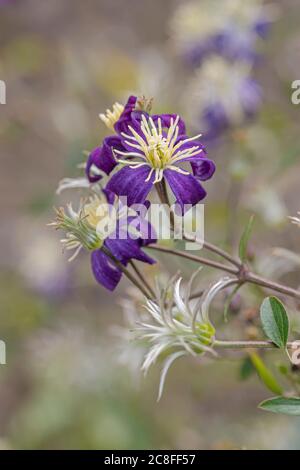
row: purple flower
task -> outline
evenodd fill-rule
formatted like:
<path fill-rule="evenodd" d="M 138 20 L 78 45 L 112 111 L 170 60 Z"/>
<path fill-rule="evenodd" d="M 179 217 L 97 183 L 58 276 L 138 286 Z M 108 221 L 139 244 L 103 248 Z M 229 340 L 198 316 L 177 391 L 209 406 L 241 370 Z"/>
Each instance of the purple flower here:
<path fill-rule="evenodd" d="M 276 7 L 272 4 L 265 5 L 263 0 L 248 1 L 242 0 L 203 0 L 199 2 L 185 2 L 177 8 L 171 21 L 171 29 L 173 42 L 187 64 L 196 67 L 200 66 L 203 60 L 214 54 L 218 54 L 229 60 L 246 60 L 252 63 L 258 59 L 258 46 L 260 40 L 266 38 L 272 23 L 277 17 Z"/>
<path fill-rule="evenodd" d="M 123 133 L 125 151 L 114 150 L 119 157 L 119 162 L 125 166 L 112 176 L 106 188 L 120 196 L 127 196 L 129 206 L 136 203 L 143 203 L 154 185 L 165 179 L 169 185 L 176 199 L 176 203 L 184 210 L 184 205 L 194 205 L 206 197 L 206 192 L 199 182 L 211 178 L 215 170 L 214 163 L 207 158 L 201 142 L 195 142 L 199 137 L 190 138 L 185 135 L 185 125 L 179 116 L 169 115 L 157 115 L 150 117 L 142 115 L 139 130 L 129 126 L 129 133 Z M 187 170 L 181 167 L 182 162 L 191 164 L 193 175 Z"/>
<path fill-rule="evenodd" d="M 61 241 L 68 250 L 76 250 L 70 259 L 74 259 L 81 249 L 85 248 L 91 252 L 91 264 L 93 273 L 97 281 L 106 288 L 112 291 L 116 288 L 122 276 L 122 270 L 118 263 L 125 267 L 132 258 L 152 265 L 155 261 L 142 251 L 142 247 L 152 243 L 156 242 L 152 227 L 135 212 L 125 207 L 112 193 L 104 192 L 90 199 L 75 212 L 70 204 L 67 213 L 62 209 L 57 210 L 57 219 L 52 225 L 65 231 L 67 237 Z"/>
<path fill-rule="evenodd" d="M 148 256 L 141 248 L 157 241 L 152 234 L 153 230 L 151 226 L 136 214 L 131 216 L 126 214 L 122 216 L 122 204 L 118 203 L 119 218 L 113 230 L 105 239 L 101 248 L 91 253 L 91 262 L 93 274 L 99 283 L 109 290 L 113 291 L 116 287 L 121 279 L 122 275 L 122 270 L 113 261 L 109 254 L 119 261 L 123 266 L 127 266 L 128 262 L 133 259 L 149 264 L 154 264 L 155 260 Z M 132 231 L 133 227 L 140 235 L 133 235 Z"/>
<path fill-rule="evenodd" d="M 106 189 L 119 196 L 126 196 L 128 206 L 144 202 L 153 186 L 165 179 L 173 192 L 177 202 L 184 211 L 184 205 L 194 205 L 206 197 L 206 192 L 199 182 L 207 180 L 213 176 L 215 169 L 214 163 L 206 157 L 204 146 L 198 141 L 200 135 L 190 138 L 186 134 L 185 123 L 179 116 L 172 114 L 150 115 L 145 111 L 135 109 L 138 98 L 131 96 L 119 118 L 113 126 L 118 135 L 107 137 L 104 141 L 102 146 L 92 152 L 89 157 L 86 169 L 88 178 L 92 182 L 99 180 L 102 176 L 101 174 L 96 175 L 91 173 L 92 165 L 108 175 L 117 165 L 121 167 L 110 179 Z M 186 169 L 181 167 L 181 164 L 190 164 L 192 173 Z"/>
<path fill-rule="evenodd" d="M 195 44 L 188 49 L 185 54 L 185 59 L 191 66 L 196 67 L 200 66 L 205 59 L 212 55 L 217 54 L 231 61 L 238 60 L 248 61 L 251 63 L 255 63 L 259 60 L 259 55 L 257 51 L 257 44 L 258 36 L 262 37 L 267 34 L 268 29 L 266 24 L 257 25 L 258 29 L 246 31 L 240 31 L 232 26 L 205 40 Z"/>
<path fill-rule="evenodd" d="M 203 129 L 206 142 L 218 137 L 230 128 L 242 125 L 248 120 L 254 117 L 260 107 L 262 99 L 262 95 L 261 88 L 257 82 L 252 76 L 251 67 L 243 62 L 238 62 L 230 63 L 220 56 L 213 56 L 205 61 L 195 74 L 189 85 L 186 101 L 188 109 L 192 111 L 190 117 L 196 127 Z"/>
<path fill-rule="evenodd" d="M 235 90 L 236 96 L 236 100 L 232 102 L 232 109 L 228 108 L 222 100 L 210 104 L 203 110 L 202 119 L 205 123 L 206 135 L 206 140 L 214 139 L 233 126 L 242 124 L 255 116 L 260 107 L 262 98 L 261 89 L 257 81 L 249 77 L 246 77 Z"/>

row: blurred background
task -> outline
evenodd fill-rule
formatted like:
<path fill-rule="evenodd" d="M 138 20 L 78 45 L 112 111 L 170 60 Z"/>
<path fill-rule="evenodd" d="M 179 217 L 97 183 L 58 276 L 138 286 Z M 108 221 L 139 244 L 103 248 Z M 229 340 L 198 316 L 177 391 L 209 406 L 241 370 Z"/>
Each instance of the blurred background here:
<path fill-rule="evenodd" d="M 205 208 L 206 238 L 233 251 L 250 212 L 257 215 L 252 249 L 255 268 L 265 275 L 299 285 L 299 259 L 280 249 L 277 257 L 270 256 L 275 246 L 299 253 L 299 233 L 286 218 L 300 210 L 300 166 L 299 107 L 291 103 L 291 83 L 300 78 L 300 0 L 273 0 L 268 34 L 257 37 L 257 57 L 229 57 L 223 46 L 218 51 L 217 69 L 209 64 L 216 63 L 216 53 L 194 54 L 204 34 L 201 21 L 189 29 L 179 9 L 188 2 L 173 0 L 8 0 L 0 2 L 0 77 L 7 85 L 6 105 L 0 105 L 1 166 L 0 283 L 0 338 L 7 343 L 7 365 L 0 365 L 0 449 L 61 449 L 300 449 L 300 421 L 296 418 L 267 414 L 257 409 L 257 404 L 269 395 L 254 374 L 245 373 L 240 357 L 213 363 L 182 359 L 170 370 L 162 400 L 156 403 L 160 367 L 155 367 L 145 379 L 137 375 L 134 367 L 127 367 L 119 354 L 120 345 L 115 326 L 123 323 L 122 299 L 131 295 L 125 279 L 113 295 L 97 285 L 90 270 L 89 257 L 82 255 L 70 264 L 62 253 L 58 234 L 45 225 L 53 218 L 53 206 L 60 203 L 55 192 L 60 179 L 80 175 L 77 165 L 84 161 L 83 152 L 99 145 L 106 132 L 97 115 L 117 101 L 124 103 L 130 93 L 154 97 L 154 111 L 182 113 L 192 132 L 205 131 L 209 155 L 217 164 L 217 174 L 206 186 L 209 195 Z M 232 338 L 239 338 L 240 331 L 256 327 L 255 320 L 262 293 L 249 289 L 232 310 L 229 329 Z M 229 117 L 218 128 L 218 135 L 210 135 L 217 116 L 211 117 L 211 106 L 225 98 Z M 251 75 L 251 89 L 240 106 L 238 88 L 245 73 Z M 179 267 L 187 280 L 193 267 L 174 260 L 168 262 L 168 271 L 173 274 Z M 195 44 L 185 42 L 185 32 L 195 26 Z M 213 22 L 217 11 L 208 11 L 204 0 L 203 13 Z M 215 278 L 216 273 L 204 270 L 203 283 Z M 213 93 L 214 79 L 225 86 Z M 299 306 L 290 303 L 290 309 L 296 312 Z M 271 356 L 271 364 L 277 361 L 276 354 Z M 225 299 L 220 298 L 219 313 Z M 64 193 L 63 198 L 70 200 L 70 194 Z M 213 103 L 204 102 L 210 95 Z"/>

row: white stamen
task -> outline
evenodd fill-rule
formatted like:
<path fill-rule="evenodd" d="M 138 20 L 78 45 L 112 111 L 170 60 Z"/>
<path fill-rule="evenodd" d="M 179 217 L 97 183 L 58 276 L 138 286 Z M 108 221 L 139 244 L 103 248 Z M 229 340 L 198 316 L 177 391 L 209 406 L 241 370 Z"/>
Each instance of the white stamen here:
<path fill-rule="evenodd" d="M 114 124 L 117 122 L 121 115 L 124 110 L 124 106 L 118 103 L 113 104 L 113 109 L 112 111 L 108 109 L 107 109 L 105 114 L 99 114 L 100 119 L 101 119 L 108 128 L 112 130 L 114 129 Z"/>
<path fill-rule="evenodd" d="M 152 171 L 148 175 L 145 181 L 149 182 L 155 170 L 155 174 L 154 185 L 163 179 L 163 171 L 168 168 L 186 176 L 188 172 L 177 167 L 176 164 L 189 159 L 203 152 L 200 146 L 196 145 L 190 148 L 181 149 L 185 144 L 198 139 L 202 134 L 189 138 L 185 139 L 177 143 L 179 132 L 179 116 L 170 119 L 170 125 L 166 134 L 164 135 L 162 119 L 159 117 L 156 124 L 151 116 L 147 119 L 145 115 L 142 115 L 141 129 L 142 136 L 130 125 L 129 128 L 131 135 L 124 132 L 121 135 L 126 139 L 125 143 L 138 151 L 122 151 L 115 149 L 114 152 L 121 156 L 137 158 L 144 162 L 134 161 L 127 162 L 123 159 L 117 160 L 124 165 L 128 165 L 132 168 L 138 168 L 144 164 L 148 165 Z"/>

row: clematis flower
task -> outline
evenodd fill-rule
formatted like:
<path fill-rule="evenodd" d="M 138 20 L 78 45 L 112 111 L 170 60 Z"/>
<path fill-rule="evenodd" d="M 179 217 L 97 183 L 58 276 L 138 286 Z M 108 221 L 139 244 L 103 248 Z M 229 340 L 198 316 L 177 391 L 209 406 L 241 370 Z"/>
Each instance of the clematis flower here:
<path fill-rule="evenodd" d="M 218 54 L 230 60 L 246 60 L 252 63 L 258 58 L 259 43 L 266 37 L 272 23 L 278 16 L 277 10 L 273 4 L 264 4 L 262 0 L 252 0 L 248 2 L 241 0 L 203 0 L 199 2 L 186 2 L 179 6 L 172 19 L 170 25 L 172 40 L 180 54 L 188 64 L 196 67 L 201 65 L 202 61 L 212 54 Z"/>
<path fill-rule="evenodd" d="M 135 97 L 131 96 L 119 118 L 114 125 L 116 135 L 107 137 L 101 146 L 91 153 L 88 160 L 86 170 L 88 178 L 92 183 L 102 178 L 100 171 L 109 174 L 118 166 L 117 171 L 111 177 L 107 185 L 106 189 L 114 194 L 127 197 L 127 205 L 131 205 L 144 202 L 153 186 L 165 179 L 173 192 L 177 203 L 184 212 L 184 205 L 194 205 L 206 197 L 206 192 L 200 183 L 211 178 L 215 170 L 215 164 L 206 157 L 205 149 L 199 140 L 200 136 L 190 137 L 186 135 L 185 123 L 179 116 L 172 114 L 150 115 L 148 103 L 142 102 Z M 183 164 L 190 164 L 191 171 L 181 166 Z M 98 170 L 98 175 L 93 172 L 93 166 Z M 112 121 L 110 113 L 109 123 L 111 128 Z"/>
<path fill-rule="evenodd" d="M 150 300 L 145 305 L 149 318 L 141 319 L 132 330 L 134 340 L 148 348 L 144 354 L 144 360 L 141 369 L 146 374 L 151 366 L 160 358 L 165 358 L 162 369 L 158 397 L 158 401 L 162 395 L 164 383 L 168 370 L 174 361 L 182 356 L 189 355 L 195 356 L 207 354 L 217 355 L 213 349 L 215 330 L 209 318 L 209 306 L 217 290 L 209 289 L 201 302 L 194 302 L 190 301 L 191 291 L 193 281 L 198 272 L 195 272 L 185 289 L 184 296 L 181 292 L 181 283 L 182 279 L 171 279 L 168 285 L 158 293 L 158 298 L 155 302 Z"/>
<path fill-rule="evenodd" d="M 129 210 L 110 194 L 104 192 L 89 198 L 87 202 L 81 204 L 76 212 L 70 203 L 67 207 L 67 212 L 62 208 L 58 209 L 56 220 L 51 225 L 58 229 L 62 229 L 66 233 L 66 237 L 61 241 L 67 250 L 75 250 L 70 260 L 74 259 L 83 248 L 91 252 L 91 263 L 93 274 L 98 282 L 111 291 L 115 289 L 122 276 L 122 271 L 114 259 L 125 267 L 132 258 L 152 265 L 155 261 L 142 251 L 142 247 L 156 241 L 152 235 L 152 239 L 148 234 L 153 232 L 149 226 L 145 227 L 145 222 L 141 220 L 135 211 Z"/>
<path fill-rule="evenodd" d="M 190 80 L 184 99 L 187 110 L 190 114 L 190 121 L 201 127 L 204 131 L 206 139 L 211 139 L 217 137 L 226 130 L 232 127 L 241 125 L 256 114 L 260 108 L 262 97 L 261 89 L 258 83 L 251 75 L 251 67 L 246 63 L 242 62 L 230 63 L 220 56 L 212 56 L 206 60 L 196 72 L 194 77 Z"/>
<path fill-rule="evenodd" d="M 199 181 L 209 179 L 215 171 L 214 163 L 206 158 L 203 147 L 200 143 L 191 143 L 200 136 L 189 138 L 185 135 L 180 133 L 184 129 L 179 117 L 165 115 L 146 118 L 143 114 L 139 133 L 129 125 L 129 134 L 124 134 L 126 151 L 114 150 L 119 157 L 119 162 L 126 166 L 112 176 L 106 188 L 119 195 L 126 195 L 128 199 L 128 205 L 144 202 L 154 184 L 161 182 L 164 177 L 176 197 L 176 201 L 184 210 L 184 205 L 194 205 L 206 197 L 206 193 Z M 191 163 L 194 176 L 187 170 L 178 165 L 186 162 Z"/>

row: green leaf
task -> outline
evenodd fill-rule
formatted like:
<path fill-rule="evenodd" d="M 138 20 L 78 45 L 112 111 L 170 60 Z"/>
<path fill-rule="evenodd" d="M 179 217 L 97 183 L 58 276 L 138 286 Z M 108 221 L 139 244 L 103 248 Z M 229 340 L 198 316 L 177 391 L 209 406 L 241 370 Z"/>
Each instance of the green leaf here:
<path fill-rule="evenodd" d="M 277 367 L 279 371 L 283 376 L 287 376 L 289 373 L 289 368 L 284 364 L 277 364 Z"/>
<path fill-rule="evenodd" d="M 245 262 L 247 259 L 247 249 L 253 226 L 254 220 L 254 215 L 252 215 L 249 220 L 245 228 L 239 243 L 239 256 L 242 262 Z"/>
<path fill-rule="evenodd" d="M 289 331 L 289 319 L 285 308 L 281 302 L 275 297 L 267 297 L 263 302 L 260 309 L 260 314 L 263 330 L 267 337 L 277 346 L 282 349 L 285 349 L 287 343 Z"/>
<path fill-rule="evenodd" d="M 266 387 L 271 391 L 277 395 L 282 395 L 283 391 L 281 387 L 278 383 L 273 374 L 269 370 L 263 362 L 261 358 L 255 353 L 254 352 L 250 354 L 250 356 L 251 360 L 260 378 Z"/>
<path fill-rule="evenodd" d="M 259 404 L 259 408 L 263 410 L 268 411 L 275 413 L 290 415 L 295 416 L 300 416 L 300 398 L 293 398 L 278 397 L 274 398 L 268 399 Z"/>

